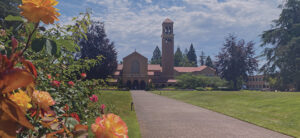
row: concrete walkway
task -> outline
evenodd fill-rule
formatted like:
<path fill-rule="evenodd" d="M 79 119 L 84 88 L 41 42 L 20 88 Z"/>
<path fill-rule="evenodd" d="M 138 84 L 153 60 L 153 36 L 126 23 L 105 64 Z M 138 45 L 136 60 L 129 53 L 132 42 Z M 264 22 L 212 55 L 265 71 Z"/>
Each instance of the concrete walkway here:
<path fill-rule="evenodd" d="M 239 120 L 202 108 L 172 99 L 157 95 L 148 92 L 142 91 L 131 91 L 132 96 L 136 111 L 138 120 L 140 127 L 141 133 L 143 138 L 288 138 L 288 136 Z"/>

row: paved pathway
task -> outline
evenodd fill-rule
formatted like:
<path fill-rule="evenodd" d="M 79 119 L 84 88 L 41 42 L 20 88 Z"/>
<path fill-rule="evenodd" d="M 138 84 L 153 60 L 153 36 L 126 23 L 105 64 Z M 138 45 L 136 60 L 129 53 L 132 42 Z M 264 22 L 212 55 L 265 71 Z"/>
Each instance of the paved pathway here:
<path fill-rule="evenodd" d="M 242 121 L 205 109 L 192 105 L 172 99 L 157 95 L 148 92 L 142 91 L 131 91 L 139 124 L 140 124 L 141 133 L 143 138 L 288 138 L 288 136 Z"/>

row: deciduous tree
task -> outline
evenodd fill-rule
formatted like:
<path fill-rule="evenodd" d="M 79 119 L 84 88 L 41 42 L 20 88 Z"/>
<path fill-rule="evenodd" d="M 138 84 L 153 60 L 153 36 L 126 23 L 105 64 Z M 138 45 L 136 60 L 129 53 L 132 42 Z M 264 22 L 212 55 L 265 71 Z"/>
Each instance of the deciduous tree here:
<path fill-rule="evenodd" d="M 220 53 L 217 56 L 217 61 L 216 65 L 217 71 L 220 76 L 228 81 L 232 84 L 232 88 L 235 89 L 240 89 L 242 85 L 243 81 L 247 80 L 249 74 L 251 74 L 255 71 L 256 71 L 258 66 L 257 61 L 253 54 L 255 54 L 253 49 L 254 43 L 251 41 L 247 43 L 242 39 L 238 41 L 236 37 L 237 36 L 229 35 L 226 39 L 222 49 Z"/>
<path fill-rule="evenodd" d="M 87 40 L 83 39 L 79 42 L 79 44 L 81 48 L 81 58 L 84 58 L 97 59 L 98 56 L 102 56 L 102 61 L 94 67 L 89 71 L 87 77 L 90 78 L 105 78 L 110 75 L 116 70 L 117 66 L 117 53 L 113 42 L 110 42 L 105 32 L 104 23 L 102 22 L 96 21 L 92 21 L 91 25 L 90 25 L 86 34 L 87 38 Z"/>

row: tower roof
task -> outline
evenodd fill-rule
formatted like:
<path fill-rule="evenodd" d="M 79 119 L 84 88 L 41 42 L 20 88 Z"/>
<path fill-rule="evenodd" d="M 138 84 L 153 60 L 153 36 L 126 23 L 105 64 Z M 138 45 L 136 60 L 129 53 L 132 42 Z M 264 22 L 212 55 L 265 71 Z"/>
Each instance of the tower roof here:
<path fill-rule="evenodd" d="M 174 22 L 170 19 L 169 18 L 165 19 L 163 23 L 172 23 Z"/>

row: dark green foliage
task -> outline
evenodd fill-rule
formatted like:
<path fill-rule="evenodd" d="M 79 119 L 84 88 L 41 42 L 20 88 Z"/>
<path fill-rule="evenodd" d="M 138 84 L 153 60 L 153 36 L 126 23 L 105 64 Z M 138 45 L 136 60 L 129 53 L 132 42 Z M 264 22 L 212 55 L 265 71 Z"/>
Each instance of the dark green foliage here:
<path fill-rule="evenodd" d="M 197 65 L 197 58 L 194 47 L 193 48 L 193 44 L 192 43 L 187 54 L 187 57 L 192 66 L 196 67 Z"/>
<path fill-rule="evenodd" d="M 180 49 L 180 47 L 178 47 L 175 53 L 174 58 L 174 66 L 178 66 L 177 67 L 181 65 L 181 63 L 183 60 L 183 55 Z"/>
<path fill-rule="evenodd" d="M 158 46 L 156 46 L 155 51 L 154 49 L 153 55 L 151 59 L 150 64 L 161 64 L 161 52 Z"/>
<path fill-rule="evenodd" d="M 197 89 L 195 88 L 200 87 L 204 88 L 207 87 L 211 87 L 215 88 L 222 87 L 226 86 L 227 82 L 223 80 L 218 77 L 209 77 L 201 75 L 185 74 L 184 74 L 177 77 L 176 78 L 178 81 L 178 86 L 179 88 L 188 89 Z"/>
<path fill-rule="evenodd" d="M 278 20 L 274 20 L 274 26 L 270 30 L 264 31 L 261 37 L 263 42 L 262 45 L 265 49 L 262 56 L 266 57 L 267 63 L 260 69 L 268 75 L 277 74 L 277 78 L 277 82 L 281 82 L 284 87 L 282 89 L 287 89 L 291 86 L 297 89 L 295 90 L 300 90 L 300 30 L 300 0 L 287 0 L 286 4 L 281 6 L 283 9 Z"/>
<path fill-rule="evenodd" d="M 255 71 L 256 71 L 258 66 L 257 61 L 254 56 L 255 53 L 253 49 L 254 43 L 251 41 L 247 43 L 242 39 L 238 41 L 236 37 L 232 35 L 229 35 L 226 39 L 222 49 L 220 53 L 219 54 L 218 53 L 216 66 L 218 74 L 223 78 L 230 82 L 233 89 L 240 89 L 244 81 L 248 80 L 247 79 L 249 74 L 251 74 Z"/>
<path fill-rule="evenodd" d="M 92 21 L 91 25 L 90 25 L 86 34 L 87 38 L 87 40 L 82 38 L 79 44 L 81 48 L 81 58 L 85 58 L 96 59 L 100 56 L 102 57 L 102 60 L 100 64 L 98 64 L 94 67 L 88 72 L 87 73 L 88 78 L 106 78 L 110 75 L 116 70 L 117 66 L 117 53 L 113 42 L 110 42 L 106 35 L 103 22 L 96 21 Z"/>
<path fill-rule="evenodd" d="M 14 16 L 19 15 L 20 10 L 18 9 L 18 5 L 22 4 L 21 3 L 21 0 L 1 0 L 0 3 L 0 18 L 4 19 L 5 17 L 9 15 L 13 15 Z"/>
<path fill-rule="evenodd" d="M 202 50 L 200 57 L 199 55 L 200 59 L 199 61 L 201 66 L 205 65 L 205 55 L 203 51 Z"/>
<path fill-rule="evenodd" d="M 209 67 L 214 68 L 213 62 L 212 61 L 209 55 L 206 59 L 205 64 L 205 65 Z"/>

